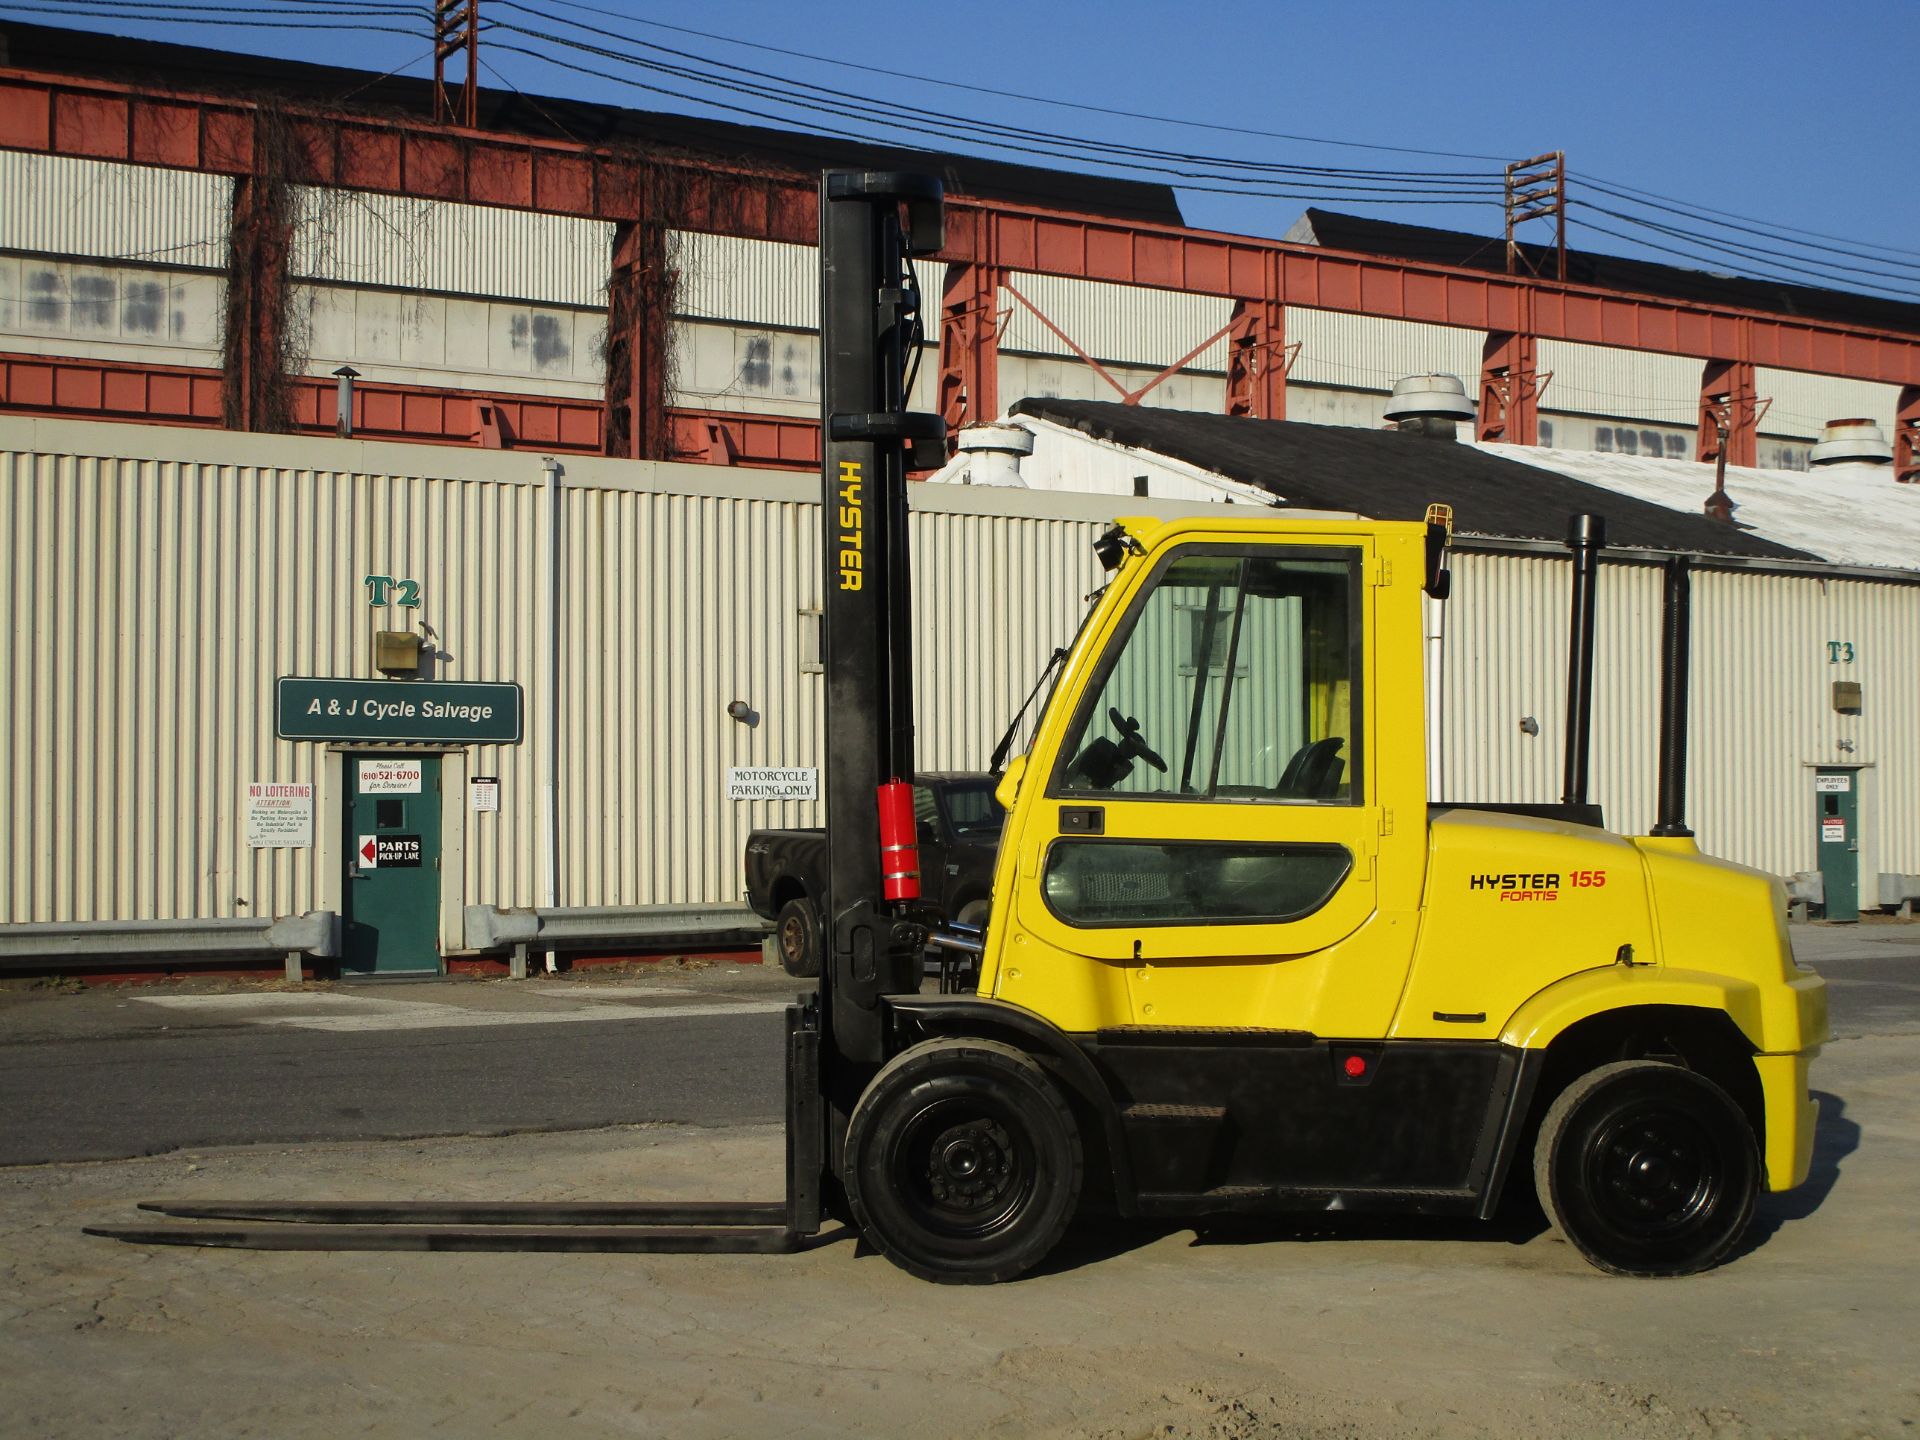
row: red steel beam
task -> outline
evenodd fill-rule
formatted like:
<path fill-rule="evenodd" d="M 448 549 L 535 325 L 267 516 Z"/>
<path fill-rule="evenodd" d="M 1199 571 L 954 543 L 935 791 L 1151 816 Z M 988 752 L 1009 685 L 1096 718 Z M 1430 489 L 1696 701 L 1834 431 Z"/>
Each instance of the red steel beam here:
<path fill-rule="evenodd" d="M 131 419 L 213 428 L 222 426 L 222 373 L 216 369 L 153 366 L 129 367 L 82 359 L 0 353 L 0 411 L 74 418 Z"/>
<path fill-rule="evenodd" d="M 1920 336 L 1713 305 L 1165 226 L 1076 215 L 954 196 L 945 257 L 949 262 L 1365 314 L 1473 329 L 1693 356 L 1903 385 L 1920 383 Z M 617 221 L 640 220 L 650 190 L 638 172 L 645 164 L 675 167 L 683 183 L 671 223 L 689 229 L 810 244 L 818 240 L 813 180 L 701 160 L 631 156 L 575 144 L 449 128 L 396 117 L 290 110 L 287 117 L 296 151 L 291 180 Z M 0 147 L 246 175 L 253 163 L 251 103 L 0 67 Z"/>
<path fill-rule="evenodd" d="M 1895 419 L 1894 460 L 1896 479 L 1903 483 L 1920 483 L 1920 385 L 1911 385 L 1903 388 L 1899 396 Z"/>
<path fill-rule="evenodd" d="M 353 388 L 354 438 L 592 455 L 602 453 L 604 406 L 597 401 L 384 384 L 360 380 Z M 0 412 L 74 419 L 133 420 L 213 428 L 222 426 L 222 374 L 221 370 L 0 353 Z M 815 419 L 675 408 L 666 413 L 670 460 L 800 470 L 818 468 L 820 427 Z M 334 435 L 337 382 L 327 377 L 297 376 L 291 380 L 292 427 L 297 434 Z"/>
<path fill-rule="evenodd" d="M 1542 385 L 1538 369 L 1536 339 L 1533 335 L 1491 332 L 1484 343 L 1478 423 L 1478 439 L 1533 446 L 1538 443 L 1538 404 Z"/>

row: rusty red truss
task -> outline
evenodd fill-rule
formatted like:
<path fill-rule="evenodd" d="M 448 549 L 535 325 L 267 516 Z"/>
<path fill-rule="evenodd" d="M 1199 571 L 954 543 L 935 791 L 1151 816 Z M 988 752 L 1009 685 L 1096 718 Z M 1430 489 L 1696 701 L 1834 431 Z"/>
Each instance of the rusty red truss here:
<path fill-rule="evenodd" d="M 1779 368 L 1902 385 L 1920 385 L 1920 335 L 1366 254 L 952 197 L 945 260 L 957 267 L 942 304 L 941 404 L 950 419 L 993 419 L 992 353 L 998 288 L 1015 273 L 1026 272 L 1218 296 L 1236 302 L 1235 340 L 1248 367 L 1236 394 L 1242 414 L 1284 414 L 1284 369 L 1255 355 L 1283 351 L 1285 305 L 1461 327 L 1495 336 L 1518 360 L 1530 351 L 1520 340 L 1552 339 L 1697 357 L 1711 365 Z M 814 179 L 690 157 L 647 154 L 378 116 L 295 108 L 274 112 L 291 152 L 279 156 L 291 181 L 632 223 L 643 219 L 698 231 L 808 244 L 818 240 Z M 247 177 L 258 162 L 262 110 L 250 101 L 162 91 L 89 78 L 0 69 L 0 148 L 184 168 Z M 1530 429 L 1525 393 L 1517 393 L 1509 431 Z M 677 421 L 668 440 L 672 451 L 701 448 Z M 1525 362 L 1503 367 L 1515 382 L 1525 377 Z"/>

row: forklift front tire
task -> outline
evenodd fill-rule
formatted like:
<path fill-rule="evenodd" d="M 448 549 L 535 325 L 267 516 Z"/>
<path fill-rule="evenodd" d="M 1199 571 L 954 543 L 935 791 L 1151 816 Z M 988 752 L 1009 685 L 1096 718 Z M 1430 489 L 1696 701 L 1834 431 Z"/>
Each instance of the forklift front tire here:
<path fill-rule="evenodd" d="M 816 978 L 820 972 L 822 941 L 818 920 L 811 902 L 802 896 L 789 900 L 781 906 L 775 921 L 775 940 L 782 965 L 789 975 L 799 978 Z"/>
<path fill-rule="evenodd" d="M 1706 1270 L 1721 1262 L 1738 1242 L 1750 1221 L 1762 1176 L 1754 1130 L 1740 1106 L 1707 1077 L 1672 1064 L 1636 1061 L 1604 1065 L 1575 1080 L 1553 1103 L 1542 1122 L 1535 1154 L 1535 1188 L 1550 1221 L 1595 1267 L 1610 1273 L 1634 1276 L 1679 1276 Z"/>
<path fill-rule="evenodd" d="M 986 1284 L 1015 1278 L 1043 1260 L 1062 1237 L 1077 1208 L 1084 1172 L 1083 1146 L 1072 1111 L 1056 1086 L 1034 1060 L 1011 1046 L 988 1040 L 958 1038 L 929 1041 L 902 1053 L 884 1066 L 859 1099 L 848 1124 L 844 1178 L 852 1215 L 863 1237 L 895 1264 L 920 1278 L 941 1283 Z"/>

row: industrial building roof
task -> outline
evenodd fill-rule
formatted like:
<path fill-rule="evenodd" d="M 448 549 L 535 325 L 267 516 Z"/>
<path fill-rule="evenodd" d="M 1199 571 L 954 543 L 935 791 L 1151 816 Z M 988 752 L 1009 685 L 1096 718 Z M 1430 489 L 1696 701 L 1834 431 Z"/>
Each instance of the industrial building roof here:
<path fill-rule="evenodd" d="M 1920 486 L 1897 484 L 1888 465 L 1850 463 L 1797 471 L 1728 466 L 1725 482 L 1737 522 L 1753 534 L 1792 545 L 1837 565 L 1920 569 Z M 1712 486 L 1713 466 L 1692 461 L 1473 442 L 1465 447 L 1573 478 L 1611 492 L 1683 511 L 1697 512 Z"/>
<path fill-rule="evenodd" d="M 1563 542 L 1571 514 L 1600 513 L 1607 522 L 1609 544 L 1616 547 L 1788 560 L 1830 558 L 1703 515 L 1698 465 L 1687 465 L 1692 493 L 1690 509 L 1552 468 L 1566 451 L 1527 451 L 1523 461 L 1512 447 L 1482 447 L 1402 432 L 1263 420 L 1094 401 L 1025 399 L 1012 406 L 1012 415 L 1040 418 L 1081 431 L 1100 441 L 1168 456 L 1237 482 L 1262 488 L 1301 508 L 1355 512 L 1375 519 L 1422 519 L 1431 503 L 1451 504 L 1461 533 L 1504 539 Z"/>
<path fill-rule="evenodd" d="M 1028 166 L 937 151 L 902 148 L 659 112 L 640 111 L 564 98 L 480 88 L 478 101 L 480 129 L 602 146 L 635 146 L 815 175 L 824 167 L 927 170 L 942 175 L 949 193 L 1175 226 L 1184 223 L 1174 191 L 1166 185 Z M 334 110 L 402 115 L 417 121 L 434 113 L 431 80 L 4 20 L 0 22 L 0 65 L 150 85 L 159 77 L 180 90 L 252 98 L 275 97 Z"/>
<path fill-rule="evenodd" d="M 1920 305 L 1880 299 L 1850 292 L 1743 277 L 1568 248 L 1567 277 L 1569 283 L 1895 331 L 1920 333 Z M 1288 241 L 1454 267 L 1505 272 L 1505 239 L 1309 208 L 1283 238 Z M 1550 246 L 1522 242 L 1520 248 L 1536 274 L 1553 274 L 1554 252 Z"/>

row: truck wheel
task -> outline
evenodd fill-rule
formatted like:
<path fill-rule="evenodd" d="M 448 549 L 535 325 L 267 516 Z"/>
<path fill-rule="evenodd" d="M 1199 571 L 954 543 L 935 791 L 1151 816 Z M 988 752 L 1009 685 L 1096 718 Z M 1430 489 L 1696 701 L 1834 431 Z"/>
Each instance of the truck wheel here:
<path fill-rule="evenodd" d="M 1720 1087 L 1697 1073 L 1666 1063 L 1626 1062 L 1605 1065 L 1579 1078 L 1556 1099 L 1543 1120 L 1535 1152 L 1535 1188 L 1549 1219 L 1592 1265 L 1610 1273 L 1638 1276 L 1686 1275 L 1708 1269 L 1724 1259 L 1741 1237 L 1752 1215 L 1761 1176 L 1757 1143 L 1746 1114 Z"/>
<path fill-rule="evenodd" d="M 1084 1171 L 1082 1144 L 1071 1109 L 1044 1071 L 1025 1054 L 1005 1044 L 979 1039 L 941 1039 L 915 1046 L 885 1065 L 859 1099 L 848 1124 L 844 1178 L 852 1214 L 864 1238 L 892 1262 L 920 1278 L 943 1283 L 993 1283 L 1014 1278 L 1040 1262 L 1062 1237 L 1077 1207 Z"/>
<path fill-rule="evenodd" d="M 818 977 L 820 970 L 821 937 L 813 906 L 806 898 L 789 899 L 779 910 L 775 923 L 776 944 L 783 967 L 790 975 L 802 978 Z"/>

